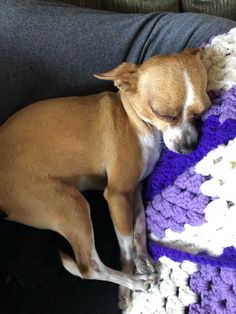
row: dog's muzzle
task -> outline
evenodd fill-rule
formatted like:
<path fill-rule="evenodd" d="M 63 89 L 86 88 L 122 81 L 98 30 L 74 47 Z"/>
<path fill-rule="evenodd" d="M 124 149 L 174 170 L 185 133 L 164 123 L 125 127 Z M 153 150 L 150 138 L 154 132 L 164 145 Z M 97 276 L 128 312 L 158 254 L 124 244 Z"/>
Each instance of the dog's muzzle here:
<path fill-rule="evenodd" d="M 169 149 L 175 152 L 182 154 L 188 154 L 192 152 L 196 147 L 198 139 L 198 135 L 197 131 L 195 127 L 189 124 L 186 125 L 186 124 L 176 128 L 170 128 L 163 134 L 163 138 L 166 145 Z"/>

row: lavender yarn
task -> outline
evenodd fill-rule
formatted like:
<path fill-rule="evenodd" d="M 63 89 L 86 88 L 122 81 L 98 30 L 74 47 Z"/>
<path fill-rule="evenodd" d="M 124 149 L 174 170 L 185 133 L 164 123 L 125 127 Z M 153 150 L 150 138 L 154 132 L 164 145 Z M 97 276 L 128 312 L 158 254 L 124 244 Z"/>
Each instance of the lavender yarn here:
<path fill-rule="evenodd" d="M 195 151 L 188 155 L 180 155 L 165 149 L 152 175 L 148 178 L 145 193 L 147 201 L 146 209 L 148 230 L 161 239 L 165 236 L 165 230 L 169 228 L 173 231 L 178 232 L 183 232 L 185 224 L 196 226 L 205 223 L 204 212 L 205 207 L 212 199 L 204 195 L 200 191 L 200 186 L 207 178 L 195 173 L 194 168 L 195 164 L 208 154 L 207 153 L 221 144 L 225 144 L 236 136 L 236 85 L 227 92 L 217 91 L 209 93 L 213 104 L 202 118 L 201 126 L 201 134 L 198 146 Z"/>
<path fill-rule="evenodd" d="M 192 275 L 190 281 L 190 286 L 193 291 L 198 295 L 200 302 L 190 305 L 189 313 L 196 314 L 205 314 L 209 313 L 214 314 L 231 314 L 236 313 L 236 272 L 229 269 L 222 268 L 216 267 L 205 266 L 201 266 L 199 270 Z"/>
<path fill-rule="evenodd" d="M 236 107 L 235 103 L 236 97 L 236 86 L 233 86 L 228 92 L 224 92 L 220 90 L 213 91 L 209 92 L 209 95 L 212 102 L 212 106 L 210 108 L 204 115 L 202 119 L 204 122 L 209 116 L 213 115 L 218 117 L 221 124 L 223 124 L 226 120 L 230 118 L 231 119 L 236 120 Z"/>
<path fill-rule="evenodd" d="M 148 203 L 146 211 L 147 217 L 147 223 L 149 231 L 156 235 L 160 239 L 165 236 L 165 229 L 169 228 L 176 232 L 182 232 L 184 229 L 184 224 L 188 223 L 193 226 L 202 225 L 205 221 L 204 214 L 204 210 L 206 206 L 212 198 L 206 196 L 200 193 L 200 185 L 205 181 L 204 177 L 194 172 L 194 166 L 193 168 L 188 169 L 181 175 L 177 178 L 173 185 L 168 187 L 161 193 L 155 196 L 153 200 Z"/>
<path fill-rule="evenodd" d="M 148 179 L 146 183 L 145 196 L 147 203 L 146 209 L 148 230 L 161 239 L 165 236 L 165 230 L 170 229 L 175 232 L 183 232 L 185 223 L 194 226 L 205 224 L 205 215 L 204 211 L 206 207 L 213 199 L 201 194 L 200 187 L 208 178 L 195 173 L 195 165 L 199 161 L 213 149 L 222 144 L 226 144 L 236 136 L 236 86 L 233 86 L 229 91 L 212 91 L 209 93 L 212 103 L 211 107 L 204 115 L 199 125 L 200 135 L 199 144 L 195 151 L 188 155 L 179 155 L 165 149 L 162 154 L 161 158 L 152 174 Z M 210 256 L 205 252 L 201 252 L 197 254 L 193 254 L 169 247 L 165 245 L 150 241 L 149 244 L 149 251 L 154 260 L 157 261 L 163 256 L 167 256 L 174 261 L 182 263 L 185 259 L 191 261 L 199 265 L 199 270 L 191 275 L 190 280 L 190 287 L 198 296 L 198 301 L 188 307 L 188 311 L 192 314 L 229 314 L 236 313 L 236 250 L 233 246 L 224 248 L 223 254 L 217 257 Z"/>
<path fill-rule="evenodd" d="M 152 200 L 154 196 L 161 192 L 166 188 L 174 183 L 175 179 L 186 170 L 193 166 L 205 156 L 206 156 L 208 152 L 220 145 L 225 143 L 232 139 L 236 136 L 236 86 L 235 86 L 225 93 L 218 91 L 210 93 L 212 104 L 212 106 L 202 119 L 202 123 L 199 127 L 200 131 L 200 136 L 197 148 L 191 153 L 187 155 L 180 155 L 167 149 L 163 150 L 159 161 L 153 172 L 149 177 L 146 184 L 145 193 L 145 199 L 148 201 Z"/>

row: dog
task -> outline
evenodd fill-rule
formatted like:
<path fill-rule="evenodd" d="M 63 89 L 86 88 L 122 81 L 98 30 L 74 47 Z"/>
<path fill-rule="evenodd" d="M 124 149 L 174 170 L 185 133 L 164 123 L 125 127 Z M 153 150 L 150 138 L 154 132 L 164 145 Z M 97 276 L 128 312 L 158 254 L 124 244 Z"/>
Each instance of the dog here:
<path fill-rule="evenodd" d="M 183 154 L 190 153 L 197 144 L 198 136 L 194 120 L 209 107 L 210 101 L 206 92 L 207 82 L 207 74 L 201 59 L 201 49 L 186 49 L 180 53 L 152 57 L 141 64 L 123 63 L 112 70 L 95 76 L 99 79 L 112 81 L 118 89 L 118 93 L 108 92 L 86 96 L 58 98 L 40 101 L 24 108 L 9 118 L 0 128 L 0 207 L 6 215 L 6 219 L 37 228 L 52 230 L 62 235 L 70 244 L 74 252 L 75 259 L 60 251 L 63 266 L 71 273 L 82 278 L 109 281 L 120 285 L 118 306 L 123 310 L 131 305 L 131 290 L 147 290 L 151 282 L 156 279 L 154 266 L 147 252 L 146 237 L 145 214 L 142 199 L 142 181 L 150 174 L 159 158 L 163 141 L 170 150 Z M 116 271 L 104 265 L 99 258 L 95 246 L 89 205 L 81 193 L 87 189 L 103 190 L 106 199 L 120 248 L 122 271 Z M 133 273 L 134 263 L 138 273 Z"/>

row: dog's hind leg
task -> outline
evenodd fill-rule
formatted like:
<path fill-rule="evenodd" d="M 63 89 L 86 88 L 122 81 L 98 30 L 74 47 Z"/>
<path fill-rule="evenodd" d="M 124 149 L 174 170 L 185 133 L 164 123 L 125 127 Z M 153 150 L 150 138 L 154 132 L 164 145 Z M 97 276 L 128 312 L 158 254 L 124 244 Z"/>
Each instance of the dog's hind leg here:
<path fill-rule="evenodd" d="M 72 186 L 53 179 L 48 179 L 33 184 L 34 189 L 29 192 L 19 187 L 16 194 L 14 202 L 11 202 L 11 209 L 10 205 L 6 204 L 7 220 L 18 222 L 35 228 L 52 230 L 59 233 L 67 239 L 73 248 L 77 263 L 82 277 L 86 277 L 90 270 L 90 266 L 93 247 L 93 232 L 92 223 L 90 217 L 90 210 L 89 205 L 81 193 L 76 188 Z"/>
<path fill-rule="evenodd" d="M 129 275 L 112 269 L 104 265 L 99 258 L 95 248 L 94 237 L 89 205 L 81 193 L 73 186 L 56 181 L 52 180 L 44 184 L 39 183 L 38 187 L 34 183 L 34 192 L 29 195 L 25 195 L 25 197 L 17 200 L 18 206 L 15 210 L 9 211 L 8 219 L 38 228 L 52 230 L 59 233 L 67 239 L 71 246 L 74 252 L 75 260 L 67 258 L 62 253 L 62 261 L 66 269 L 73 274 L 86 279 L 95 279 L 113 282 L 134 290 L 146 290 L 149 286 L 149 280 L 148 276 L 139 276 Z"/>

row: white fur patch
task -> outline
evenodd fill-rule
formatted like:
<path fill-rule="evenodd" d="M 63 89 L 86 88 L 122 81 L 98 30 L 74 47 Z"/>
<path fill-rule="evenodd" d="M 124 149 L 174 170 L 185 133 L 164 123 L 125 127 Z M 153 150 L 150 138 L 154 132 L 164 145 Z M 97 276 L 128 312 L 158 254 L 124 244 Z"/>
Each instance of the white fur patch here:
<path fill-rule="evenodd" d="M 176 151 L 174 146 L 174 142 L 178 142 L 182 137 L 185 130 L 185 128 L 184 128 L 188 122 L 187 120 L 189 107 L 193 104 L 194 98 L 194 88 L 187 72 L 184 72 L 184 77 L 185 91 L 186 95 L 185 97 L 185 101 L 183 105 L 182 122 L 178 127 L 170 127 L 164 132 L 163 137 L 165 143 L 168 148 L 173 151 Z"/>
<path fill-rule="evenodd" d="M 131 260 L 132 256 L 131 257 L 133 245 L 133 234 L 132 234 L 128 236 L 121 235 L 117 229 L 115 229 L 117 238 L 119 244 L 121 256 L 127 260 Z"/>
<path fill-rule="evenodd" d="M 82 278 L 82 276 L 76 263 L 75 260 L 68 255 L 61 251 L 59 251 L 61 260 L 63 265 L 66 270 L 75 276 L 77 276 Z"/>
<path fill-rule="evenodd" d="M 160 156 L 161 148 L 161 134 L 157 129 L 153 129 L 153 131 L 148 134 L 139 136 L 139 139 L 142 151 L 142 154 L 144 162 L 144 168 L 140 178 L 140 180 L 142 180 L 148 176 L 151 172 Z"/>
<path fill-rule="evenodd" d="M 167 147 L 168 148 L 172 151 L 176 151 L 175 148 L 175 142 L 181 139 L 183 132 L 182 126 L 178 126 L 180 127 L 170 127 L 164 132 L 163 136 L 164 142 Z"/>
<path fill-rule="evenodd" d="M 185 102 L 183 108 L 183 117 L 182 115 L 183 123 L 186 121 L 187 121 L 187 115 L 189 107 L 193 104 L 194 98 L 194 89 L 192 83 L 188 74 L 186 73 L 188 72 L 184 72 L 184 77 L 185 89 L 186 93 Z"/>

